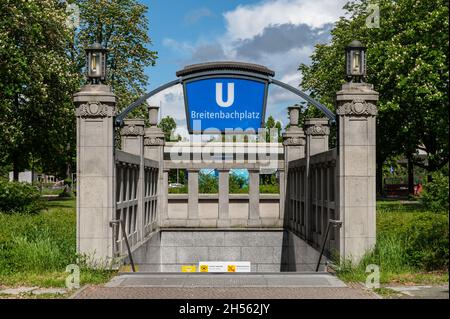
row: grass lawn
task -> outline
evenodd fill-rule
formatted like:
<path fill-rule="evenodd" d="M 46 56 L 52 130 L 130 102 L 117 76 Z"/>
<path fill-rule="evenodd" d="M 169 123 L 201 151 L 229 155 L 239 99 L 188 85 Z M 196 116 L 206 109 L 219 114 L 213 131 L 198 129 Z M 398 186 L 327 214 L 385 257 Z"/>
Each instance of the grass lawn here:
<path fill-rule="evenodd" d="M 389 285 L 438 284 L 448 282 L 448 225 L 448 212 L 435 213 L 426 210 L 420 202 L 414 201 L 383 200 L 377 202 L 377 243 L 374 251 L 367 253 L 359 264 L 344 263 L 337 271 L 338 276 L 345 281 L 354 281 L 365 282 L 368 273 L 365 272 L 367 264 L 377 264 L 380 268 L 380 283 Z"/>
<path fill-rule="evenodd" d="M 76 246 L 76 225 L 75 199 L 49 201 L 45 203 L 46 208 L 36 215 L 22 214 L 0 214 L 0 286 L 27 286 L 50 287 L 65 287 L 65 280 L 68 275 L 65 271 L 67 265 L 77 263 Z M 94 284 L 104 283 L 114 275 L 115 271 L 103 270 L 90 270 L 80 264 L 80 285 L 89 283 Z"/>

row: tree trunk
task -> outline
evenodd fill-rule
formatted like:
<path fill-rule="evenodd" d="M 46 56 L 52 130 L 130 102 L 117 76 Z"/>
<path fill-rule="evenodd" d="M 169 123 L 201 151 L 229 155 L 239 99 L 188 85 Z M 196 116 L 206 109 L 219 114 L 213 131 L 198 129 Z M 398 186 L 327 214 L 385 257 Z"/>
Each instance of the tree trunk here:
<path fill-rule="evenodd" d="M 381 196 L 385 195 L 384 194 L 383 189 L 383 162 L 378 162 L 376 168 L 376 192 Z"/>
<path fill-rule="evenodd" d="M 410 195 L 414 195 L 414 168 L 412 160 L 409 156 L 408 159 L 408 192 Z"/>
<path fill-rule="evenodd" d="M 15 181 L 19 181 L 19 169 L 18 164 L 16 159 L 14 157 L 13 164 L 13 180 Z"/>

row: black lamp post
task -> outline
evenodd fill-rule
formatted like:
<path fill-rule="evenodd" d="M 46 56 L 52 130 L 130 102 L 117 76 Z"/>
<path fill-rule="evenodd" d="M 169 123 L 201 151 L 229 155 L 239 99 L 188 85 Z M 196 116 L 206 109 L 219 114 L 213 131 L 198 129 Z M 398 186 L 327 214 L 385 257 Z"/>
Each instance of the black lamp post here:
<path fill-rule="evenodd" d="M 88 83 L 93 84 L 100 84 L 105 82 L 106 78 L 106 68 L 107 50 L 102 45 L 98 43 L 94 43 L 94 44 L 90 46 L 85 49 L 86 53 L 87 67 L 87 79 Z"/>
<path fill-rule="evenodd" d="M 358 41 L 354 39 L 346 48 L 346 72 L 347 78 L 349 78 L 351 82 L 363 82 L 365 78 L 366 74 L 366 48 Z"/>

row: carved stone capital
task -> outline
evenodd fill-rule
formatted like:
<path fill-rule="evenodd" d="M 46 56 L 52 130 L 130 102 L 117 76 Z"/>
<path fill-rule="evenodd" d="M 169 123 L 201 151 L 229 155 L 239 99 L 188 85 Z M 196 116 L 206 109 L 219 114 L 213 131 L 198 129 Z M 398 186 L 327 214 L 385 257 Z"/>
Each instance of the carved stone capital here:
<path fill-rule="evenodd" d="M 336 113 L 339 115 L 363 116 L 376 116 L 377 114 L 377 108 L 375 104 L 367 102 L 367 101 L 360 99 L 354 99 L 354 100 L 344 103 L 338 107 Z"/>
<path fill-rule="evenodd" d="M 121 130 L 121 135 L 124 136 L 143 136 L 144 134 L 144 127 L 139 125 L 125 125 Z"/>
<path fill-rule="evenodd" d="M 310 126 L 306 130 L 306 134 L 309 135 L 328 135 L 330 134 L 330 130 L 328 126 L 323 126 L 318 124 Z"/>
<path fill-rule="evenodd" d="M 89 118 L 113 117 L 115 114 L 114 107 L 100 102 L 89 102 L 81 104 L 80 105 L 80 106 L 76 108 L 76 117 Z"/>
<path fill-rule="evenodd" d="M 283 144 L 285 146 L 298 146 L 305 145 L 306 143 L 305 138 L 292 136 L 293 137 L 288 137 L 284 139 Z"/>
<path fill-rule="evenodd" d="M 165 145 L 165 142 L 163 137 L 153 136 L 145 136 L 144 141 L 144 145 L 147 146 L 161 146 Z"/>

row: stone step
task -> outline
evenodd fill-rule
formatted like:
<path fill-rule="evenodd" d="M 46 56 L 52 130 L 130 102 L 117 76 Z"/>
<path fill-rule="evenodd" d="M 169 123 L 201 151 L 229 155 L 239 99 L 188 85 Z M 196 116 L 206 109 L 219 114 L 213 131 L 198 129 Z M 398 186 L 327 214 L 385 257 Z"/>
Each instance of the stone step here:
<path fill-rule="evenodd" d="M 133 273 L 121 274 L 113 278 L 110 282 L 106 284 L 106 287 L 174 287 L 181 288 L 204 287 L 218 288 L 225 287 L 289 287 L 296 288 L 303 287 L 318 288 L 322 287 L 335 288 L 339 288 L 346 287 L 345 283 L 329 273 L 316 273 L 306 272 L 304 273 L 273 273 L 229 274 L 215 274 L 193 273 L 186 274 L 178 273 Z"/>

